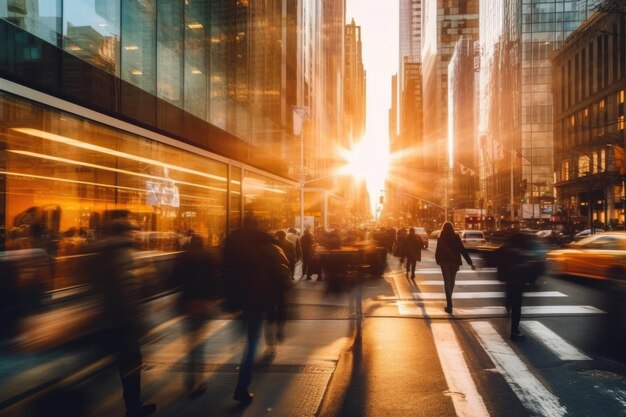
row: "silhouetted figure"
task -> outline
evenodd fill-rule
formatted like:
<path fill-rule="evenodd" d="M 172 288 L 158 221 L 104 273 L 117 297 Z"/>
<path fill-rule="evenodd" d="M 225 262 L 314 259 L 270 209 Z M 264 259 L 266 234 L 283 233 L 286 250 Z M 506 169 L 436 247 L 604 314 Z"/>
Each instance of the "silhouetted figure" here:
<path fill-rule="evenodd" d="M 274 238 L 275 236 L 277 246 L 281 248 L 288 261 L 288 264 L 291 275 L 291 279 L 294 279 L 295 269 L 296 264 L 297 260 L 297 255 L 296 250 L 294 246 L 287 238 L 287 234 L 282 230 L 275 232 Z"/>
<path fill-rule="evenodd" d="M 286 238 L 290 242 L 291 242 L 295 249 L 296 257 L 296 263 L 302 261 L 302 254 L 301 239 L 298 231 L 293 227 L 289 227 Z"/>
<path fill-rule="evenodd" d="M 520 232 L 514 232 L 504 242 L 502 246 L 487 256 L 487 264 L 498 268 L 497 276 L 499 280 L 506 283 L 506 307 L 511 317 L 511 339 L 521 336 L 519 329 L 524 288 L 527 284 L 535 281 L 545 270 L 545 264 L 542 253 L 534 237 Z"/>
<path fill-rule="evenodd" d="M 189 358 L 189 370 L 185 379 L 185 387 L 192 396 L 198 395 L 206 390 L 206 385 L 197 383 L 196 378 L 197 369 L 202 366 L 203 348 L 201 341 L 201 331 L 208 319 L 208 310 L 209 302 L 217 297 L 217 262 L 212 254 L 205 248 L 201 237 L 193 233 L 188 243 L 183 247 L 184 251 L 178 258 L 172 271 L 172 285 L 180 287 L 180 295 L 178 301 L 178 308 L 180 313 L 186 316 L 185 323 L 188 344 Z"/>
<path fill-rule="evenodd" d="M 450 222 L 445 222 L 437 242 L 435 257 L 436 263 L 440 265 L 443 277 L 446 297 L 446 304 L 445 311 L 450 315 L 453 309 L 452 298 L 455 282 L 457 272 L 462 264 L 461 259 L 461 254 L 473 271 L 475 268 L 469 255 L 462 243 L 459 235 L 455 233 L 453 226 Z"/>
<path fill-rule="evenodd" d="M 139 310 L 140 296 L 139 284 L 133 272 L 134 262 L 131 251 L 133 244 L 130 232 L 138 229 L 133 223 L 124 219 L 116 219 L 107 224 L 103 230 L 104 238 L 96 244 L 96 262 L 91 269 L 94 273 L 94 286 L 101 298 L 103 317 L 102 322 L 105 326 L 104 340 L 108 348 L 114 352 L 122 383 L 123 393 L 127 417 L 145 416 L 154 413 L 157 408 L 154 404 L 143 405 L 140 397 L 141 389 L 141 378 L 140 373 L 142 362 L 139 339 L 142 329 Z"/>
<path fill-rule="evenodd" d="M 411 227 L 407 236 L 404 244 L 405 248 L 404 252 L 407 259 L 406 270 L 406 274 L 408 278 L 410 272 L 410 278 L 414 280 L 415 276 L 416 263 L 421 261 L 421 251 L 424 246 L 420 236 L 415 234 L 415 229 Z"/>
<path fill-rule="evenodd" d="M 315 251 L 315 239 L 313 235 L 309 226 L 307 226 L 301 239 L 300 240 L 302 252 L 302 277 L 306 277 L 307 280 L 311 280 L 311 276 L 313 271 L 312 264 Z"/>
<path fill-rule="evenodd" d="M 396 234 L 396 239 L 394 243 L 393 255 L 399 258 L 400 264 L 402 266 L 404 262 L 406 249 L 405 245 L 406 245 L 407 232 L 405 228 L 400 228 Z"/>
<path fill-rule="evenodd" d="M 247 218 L 245 228 L 233 231 L 224 241 L 223 257 L 224 291 L 228 308 L 232 310 L 240 309 L 247 328 L 247 343 L 242 360 L 237 384 L 233 398 L 238 401 L 249 405 L 255 396 L 249 391 L 254 361 L 264 317 L 269 313 L 276 321 L 285 322 L 284 311 L 286 293 L 290 278 L 288 262 L 281 250 L 275 245 L 271 235 L 258 230 L 253 220 Z"/>

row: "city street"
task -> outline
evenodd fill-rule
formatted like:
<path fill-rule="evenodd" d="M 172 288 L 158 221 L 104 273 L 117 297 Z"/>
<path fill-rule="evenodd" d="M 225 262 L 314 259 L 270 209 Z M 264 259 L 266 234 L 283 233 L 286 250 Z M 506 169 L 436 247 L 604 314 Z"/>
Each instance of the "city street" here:
<path fill-rule="evenodd" d="M 431 240 L 429 249 L 424 251 L 415 285 L 406 279 L 396 258 L 389 257 L 389 270 L 383 278 L 364 285 L 362 328 L 351 294 L 333 298 L 324 293 L 324 282 L 300 281 L 293 289 L 286 339 L 275 357 L 267 356 L 262 342 L 251 390 L 257 394 L 253 403 L 245 408 L 231 399 L 244 343 L 238 321 L 216 309 L 199 342 L 205 353 L 202 369 L 191 369 L 187 364 L 188 347 L 180 318 L 169 319 L 144 347 L 143 395 L 147 402 L 158 403 L 157 416 L 401 416 L 613 416 L 626 415 L 626 393 L 625 368 L 605 344 L 607 339 L 602 330 L 606 320 L 602 292 L 587 283 L 544 277 L 525 295 L 522 325 L 524 337 L 510 341 L 501 283 L 496 280 L 494 269 L 481 268 L 474 272 L 463 266 L 457 277 L 454 315 L 445 314 L 442 281 L 433 259 L 436 242 Z M 90 373 L 88 368 L 73 372 L 0 411 L 1 416 L 21 415 L 62 386 L 80 397 L 89 416 L 124 415 L 119 378 L 114 367 Z M 207 383 L 207 392 L 201 396 L 190 398 L 183 385 L 186 372 L 192 372 Z M 50 377 L 50 367 L 39 368 L 42 376 Z M 66 361 L 79 360 L 65 351 Z M 162 304 L 158 311 L 167 316 Z"/>

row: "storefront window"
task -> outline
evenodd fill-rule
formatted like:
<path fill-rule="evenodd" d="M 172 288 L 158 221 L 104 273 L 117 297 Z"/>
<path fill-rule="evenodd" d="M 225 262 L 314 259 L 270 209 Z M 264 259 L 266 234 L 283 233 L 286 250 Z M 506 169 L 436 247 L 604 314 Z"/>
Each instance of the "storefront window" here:
<path fill-rule="evenodd" d="M 0 120 L 0 224 L 6 237 L 4 245 L 7 250 L 33 247 L 33 230 L 37 230 L 54 249 L 54 255 L 70 255 L 78 252 L 91 241 L 97 238 L 108 212 L 126 209 L 141 228 L 135 235 L 137 247 L 144 250 L 177 251 L 191 233 L 198 233 L 208 245 L 218 246 L 226 230 L 227 164 L 68 114 L 24 101 L 8 95 L 0 95 L 0 107 L 6 116 Z"/>
<path fill-rule="evenodd" d="M 273 231 L 280 229 L 285 229 L 295 226 L 295 217 L 299 210 L 298 199 L 299 190 L 297 186 L 288 185 L 268 177 L 246 170 L 243 179 L 244 215 L 244 222 L 253 216 L 255 221 L 262 230 Z"/>

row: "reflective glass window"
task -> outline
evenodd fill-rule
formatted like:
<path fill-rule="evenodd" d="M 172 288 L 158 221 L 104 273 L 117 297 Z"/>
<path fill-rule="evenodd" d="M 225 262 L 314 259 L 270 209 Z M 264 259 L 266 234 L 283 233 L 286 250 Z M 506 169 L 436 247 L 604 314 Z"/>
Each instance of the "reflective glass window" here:
<path fill-rule="evenodd" d="M 183 108 L 183 38 L 184 34 L 183 19 L 183 3 L 178 0 L 159 0 L 157 11 L 157 48 L 156 52 L 157 66 L 157 96 L 179 107 Z"/>
<path fill-rule="evenodd" d="M 119 75 L 120 12 L 120 4 L 116 1 L 109 2 L 89 0 L 63 0 L 63 48 L 70 53 L 95 66 L 112 74 Z"/>
<path fill-rule="evenodd" d="M 98 237 L 107 214 L 117 210 L 127 210 L 141 229 L 135 235 L 136 248 L 153 251 L 176 251 L 192 232 L 201 235 L 205 244 L 219 245 L 226 229 L 227 164 L 62 112 L 0 94 L 0 107 L 10 110 L 11 118 L 0 120 L 0 177 L 6 181 L 0 193 L 4 201 L 0 206 L 0 226 L 7 229 L 6 249 L 31 248 L 33 225 L 39 225 L 58 256 L 78 253 L 92 240 Z"/>
<path fill-rule="evenodd" d="M 62 0 L 0 0 L 0 17 L 36 36 L 52 44 L 60 47 L 62 42 Z"/>
<path fill-rule="evenodd" d="M 121 78 L 152 94 L 156 93 L 156 59 L 155 55 L 156 43 L 156 0 L 137 1 L 131 0 L 122 0 L 121 21 L 122 25 L 121 54 Z"/>
<path fill-rule="evenodd" d="M 209 76 L 207 65 L 208 60 L 207 35 L 208 31 L 207 10 L 207 2 L 204 0 L 190 0 L 185 3 L 185 10 L 184 14 L 185 18 L 184 71 L 184 110 L 204 120 L 208 120 L 207 98 L 207 81 Z"/>

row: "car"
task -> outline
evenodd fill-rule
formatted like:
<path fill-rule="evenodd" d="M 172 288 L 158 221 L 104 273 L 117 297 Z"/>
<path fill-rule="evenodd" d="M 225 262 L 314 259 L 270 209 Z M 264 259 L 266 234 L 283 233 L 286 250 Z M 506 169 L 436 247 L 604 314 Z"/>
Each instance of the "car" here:
<path fill-rule="evenodd" d="M 574 238 L 575 241 L 580 241 L 580 240 L 590 236 L 592 235 L 591 230 L 592 229 L 586 229 L 576 234 Z M 595 229 L 595 233 L 601 233 L 605 231 L 602 229 Z"/>
<path fill-rule="evenodd" d="M 482 246 L 486 244 L 485 236 L 483 232 L 479 230 L 462 230 L 458 233 L 465 248 L 469 250 L 478 250 Z"/>
<path fill-rule="evenodd" d="M 414 226 L 415 234 L 419 236 L 421 239 L 423 244 L 423 248 L 427 249 L 429 246 L 429 236 L 424 227 L 418 227 Z"/>
<path fill-rule="evenodd" d="M 437 229 L 431 232 L 429 237 L 432 239 L 438 239 L 440 235 L 441 231 L 441 229 Z"/>
<path fill-rule="evenodd" d="M 589 236 L 564 248 L 548 252 L 546 256 L 548 271 L 555 276 L 577 276 L 598 279 L 623 279 L 626 275 L 626 232 L 606 232 Z"/>

